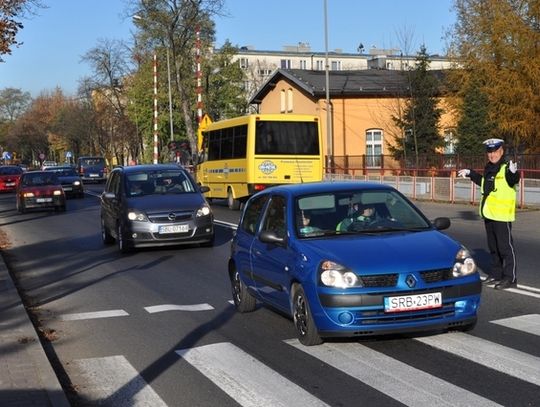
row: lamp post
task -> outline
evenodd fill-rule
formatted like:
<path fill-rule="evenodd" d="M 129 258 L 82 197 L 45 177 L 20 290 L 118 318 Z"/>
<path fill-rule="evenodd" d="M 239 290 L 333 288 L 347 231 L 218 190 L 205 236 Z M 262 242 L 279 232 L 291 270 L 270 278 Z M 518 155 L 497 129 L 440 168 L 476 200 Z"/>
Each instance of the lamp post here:
<path fill-rule="evenodd" d="M 332 122 L 332 115 L 330 99 L 329 78 L 329 71 L 328 48 L 328 35 L 327 12 L 327 0 L 324 0 L 324 23 L 325 45 L 325 76 L 326 98 L 326 113 L 327 131 L 326 129 L 327 137 L 327 172 L 330 170 L 332 161 L 333 151 L 333 145 Z"/>

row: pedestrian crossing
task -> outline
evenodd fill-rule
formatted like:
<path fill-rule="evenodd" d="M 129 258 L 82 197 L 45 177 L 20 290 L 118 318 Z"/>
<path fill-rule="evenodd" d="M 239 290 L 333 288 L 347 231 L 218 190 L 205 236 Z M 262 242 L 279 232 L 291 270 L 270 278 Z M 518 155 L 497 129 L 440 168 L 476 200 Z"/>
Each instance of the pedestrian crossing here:
<path fill-rule="evenodd" d="M 372 348 L 360 341 L 329 341 L 317 346 L 308 347 L 301 345 L 297 339 L 288 339 L 283 343 L 294 352 L 300 366 L 305 358 L 311 358 L 342 373 L 403 405 L 412 406 L 498 406 L 502 403 L 487 397 L 485 392 L 481 395 L 438 377 Z M 259 359 L 231 342 L 218 342 L 189 348 L 174 350 L 182 369 L 192 368 L 216 386 L 217 398 L 221 392 L 235 401 L 238 405 L 246 407 L 303 406 L 327 406 L 320 396 L 312 394 L 305 388 L 287 378 L 285 373 L 280 371 L 280 367 Z M 535 395 L 523 394 L 519 404 L 536 405 L 540 400 L 540 358 L 536 356 L 468 334 L 459 332 L 450 332 L 445 334 L 415 337 L 414 341 L 426 347 L 422 357 L 429 358 L 430 349 L 434 349 L 511 377 L 529 383 L 527 389 L 535 388 Z M 73 361 L 84 380 L 85 397 L 94 400 L 99 400 L 100 404 L 120 406 L 167 405 L 137 373 L 124 356 L 118 355 L 110 357 Z M 529 314 L 490 322 L 521 332 L 538 336 L 540 323 L 540 314 Z M 358 400 L 358 406 L 363 405 L 362 400 Z M 114 391 L 115 386 L 120 390 Z"/>

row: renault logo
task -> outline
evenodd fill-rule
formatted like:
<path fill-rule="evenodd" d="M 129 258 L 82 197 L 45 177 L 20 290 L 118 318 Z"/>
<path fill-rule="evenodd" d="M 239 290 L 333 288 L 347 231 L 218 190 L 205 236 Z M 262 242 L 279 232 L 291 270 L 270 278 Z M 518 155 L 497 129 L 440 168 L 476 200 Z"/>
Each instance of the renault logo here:
<path fill-rule="evenodd" d="M 171 222 L 172 221 L 176 220 L 176 215 L 173 213 L 169 213 L 168 218 Z"/>
<path fill-rule="evenodd" d="M 413 275 L 409 274 L 406 278 L 405 281 L 408 287 L 411 288 L 415 287 L 417 281 L 416 279 Z"/>

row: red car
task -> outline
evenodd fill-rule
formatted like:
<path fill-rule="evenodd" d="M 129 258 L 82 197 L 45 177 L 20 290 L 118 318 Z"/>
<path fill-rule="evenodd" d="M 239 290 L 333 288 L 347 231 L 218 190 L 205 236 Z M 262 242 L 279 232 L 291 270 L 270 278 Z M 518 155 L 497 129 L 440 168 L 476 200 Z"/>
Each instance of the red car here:
<path fill-rule="evenodd" d="M 23 173 L 17 186 L 16 199 L 17 210 L 21 213 L 23 213 L 30 209 L 44 209 L 51 208 L 57 211 L 66 211 L 66 198 L 61 184 L 58 178 L 53 172 L 45 171 L 31 171 Z"/>
<path fill-rule="evenodd" d="M 21 167 L 14 165 L 6 165 L 4 166 L 0 166 L 0 192 L 10 192 L 15 191 L 20 178 L 24 171 Z"/>

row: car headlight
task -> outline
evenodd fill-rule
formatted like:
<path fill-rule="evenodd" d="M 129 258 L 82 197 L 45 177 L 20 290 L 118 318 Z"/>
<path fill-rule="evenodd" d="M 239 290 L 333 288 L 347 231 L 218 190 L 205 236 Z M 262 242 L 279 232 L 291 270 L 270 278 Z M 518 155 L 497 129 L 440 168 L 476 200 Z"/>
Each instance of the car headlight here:
<path fill-rule="evenodd" d="M 207 204 L 203 204 L 197 211 L 196 213 L 196 217 L 200 217 L 207 216 L 211 214 L 211 210 L 209 206 Z"/>
<path fill-rule="evenodd" d="M 78 181 L 74 181 L 73 184 L 73 185 L 78 186 L 82 183 L 81 182 L 77 180 Z"/>
<path fill-rule="evenodd" d="M 358 286 L 362 286 L 361 282 L 358 278 L 357 275 L 345 267 L 332 261 L 326 260 L 319 265 L 320 280 L 322 284 L 329 287 L 346 288 Z"/>
<path fill-rule="evenodd" d="M 477 268 L 476 264 L 469 251 L 464 248 L 462 248 L 457 252 L 455 262 L 453 268 L 453 277 L 459 277 L 464 276 L 472 274 L 476 272 Z"/>
<path fill-rule="evenodd" d="M 135 221 L 144 222 L 148 221 L 148 220 L 145 214 L 139 211 L 133 210 L 132 210 L 128 212 L 128 219 L 131 221 Z"/>
<path fill-rule="evenodd" d="M 61 190 L 54 190 L 53 193 L 54 196 L 59 196 L 63 194 L 63 191 Z"/>

